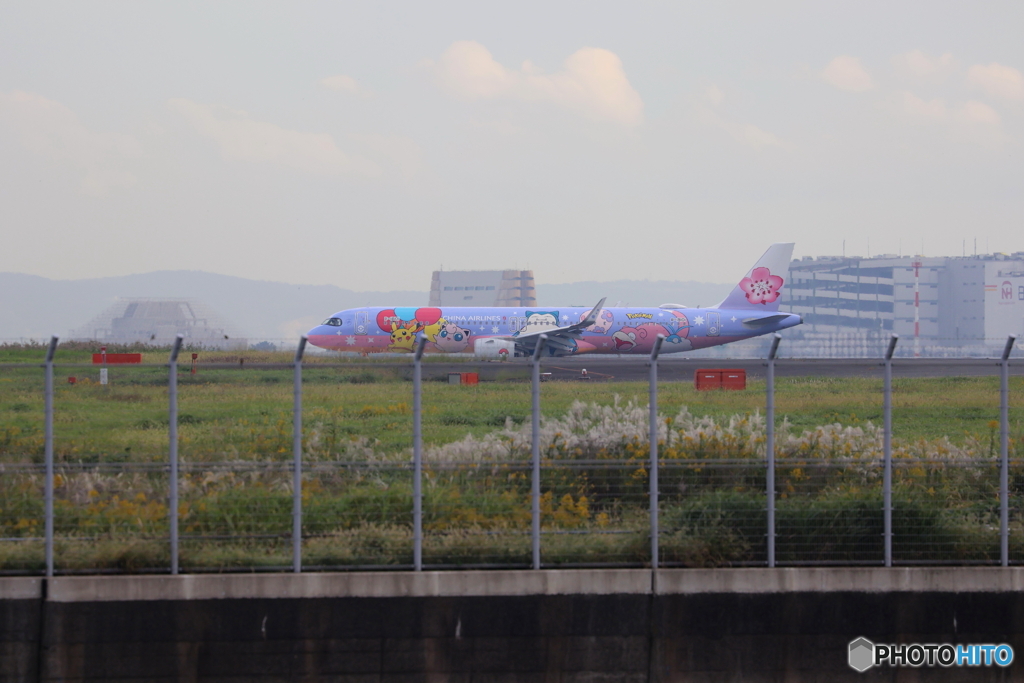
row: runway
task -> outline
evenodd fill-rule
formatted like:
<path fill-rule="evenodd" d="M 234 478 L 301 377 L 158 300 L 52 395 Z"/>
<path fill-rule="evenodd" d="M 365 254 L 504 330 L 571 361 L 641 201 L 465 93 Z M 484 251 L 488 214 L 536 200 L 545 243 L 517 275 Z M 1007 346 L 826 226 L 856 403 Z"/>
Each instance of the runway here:
<path fill-rule="evenodd" d="M 590 381 L 643 381 L 649 377 L 647 359 L 638 357 L 594 357 L 551 358 L 542 361 L 542 371 L 548 380 L 581 380 L 584 368 Z M 1001 363 L 995 359 L 973 358 L 898 358 L 893 360 L 893 376 L 899 378 L 915 378 L 967 376 L 971 377 L 998 376 Z M 881 359 L 778 359 L 776 363 L 776 377 L 881 377 L 883 369 Z M 423 363 L 423 377 L 436 379 L 455 372 L 479 372 L 481 381 L 528 379 L 530 370 L 529 363 L 525 358 L 506 362 L 465 360 L 460 362 L 427 361 Z M 764 378 L 766 369 L 766 359 L 700 359 L 667 357 L 659 360 L 659 380 L 692 382 L 695 370 L 709 368 L 744 369 L 750 379 Z M 1024 360 L 1010 360 L 1010 375 L 1024 377 Z M 409 367 L 412 363 L 384 362 L 373 366 Z"/>

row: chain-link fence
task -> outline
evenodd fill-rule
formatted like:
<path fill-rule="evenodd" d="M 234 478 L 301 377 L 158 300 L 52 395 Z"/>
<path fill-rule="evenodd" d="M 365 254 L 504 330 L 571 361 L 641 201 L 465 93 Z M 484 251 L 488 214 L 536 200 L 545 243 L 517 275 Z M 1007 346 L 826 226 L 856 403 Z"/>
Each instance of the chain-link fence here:
<path fill-rule="evenodd" d="M 538 440 L 539 496 L 534 500 L 530 424 L 519 408 L 495 408 L 479 423 L 463 418 L 458 404 L 438 406 L 448 386 L 433 384 L 423 409 L 437 429 L 478 424 L 485 435 L 421 449 L 422 538 L 416 539 L 412 409 L 396 397 L 409 385 L 391 382 L 387 401 L 370 402 L 374 383 L 348 369 L 320 368 L 310 372 L 299 458 L 302 486 L 295 506 L 291 367 L 243 367 L 207 372 L 205 384 L 185 385 L 177 403 L 178 446 L 177 509 L 171 507 L 166 365 L 117 368 L 117 387 L 68 381 L 75 367 L 62 368 L 47 403 L 39 367 L 4 367 L 0 382 L 19 389 L 0 399 L 0 573 L 46 572 L 48 537 L 54 572 L 167 572 L 172 564 L 171 521 L 177 519 L 179 571 L 282 571 L 294 567 L 293 520 L 300 514 L 302 570 L 413 569 L 418 546 L 424 568 L 531 568 L 535 508 L 539 524 L 540 565 L 544 567 L 635 567 L 651 565 L 651 469 L 646 406 L 634 402 L 570 407 L 565 415 L 544 420 Z M 658 418 L 659 567 L 883 565 L 889 540 L 892 565 L 1024 563 L 1024 448 L 1009 432 L 1018 423 L 999 420 L 999 392 L 991 391 L 984 399 L 956 409 L 985 422 L 987 432 L 897 441 L 887 453 L 881 428 L 865 423 L 787 429 L 784 419 L 774 442 L 774 497 L 769 499 L 765 419 L 758 413 L 715 419 L 683 412 Z M 355 387 L 351 406 L 336 406 L 321 397 L 340 384 Z M 886 522 L 886 464 L 891 462 L 891 522 Z M 1006 400 L 1016 405 L 1024 400 L 1024 385 L 1015 384 Z M 47 457 L 52 457 L 52 505 L 47 500 Z M 527 393 L 525 385 L 512 382 L 508 392 Z M 1000 464 L 1005 431 L 1007 466 Z M 47 534 L 47 509 L 52 510 L 52 533 Z M 54 436 L 42 426 L 50 414 Z"/>
<path fill-rule="evenodd" d="M 169 565 L 167 465 L 146 463 L 62 464 L 55 475 L 54 552 L 56 572 L 166 572 Z M 292 496 L 290 462 L 185 463 L 179 472 L 180 571 L 285 570 L 291 567 Z M 304 462 L 302 556 L 304 570 L 411 568 L 413 555 L 411 468 L 406 464 Z M 706 460 L 683 457 L 660 461 L 660 560 L 665 567 L 765 566 L 767 521 L 764 459 Z M 544 567 L 648 567 L 650 560 L 646 463 L 626 460 L 542 461 L 541 554 Z M 530 566 L 530 463 L 519 461 L 429 464 L 425 469 L 423 558 L 425 568 L 526 568 Z M 880 462 L 805 460 L 780 463 L 775 517 L 777 565 L 882 565 L 884 530 Z M 893 521 L 894 564 L 998 564 L 1000 557 L 998 465 L 989 460 L 906 459 L 894 466 Z M 5 572 L 39 572 L 43 567 L 43 466 L 36 464 L 5 464 L 2 469 L 3 493 L 1 550 Z M 1010 538 L 1011 561 L 1024 559 L 1024 529 L 1020 515 L 1024 460 L 1013 460 Z"/>

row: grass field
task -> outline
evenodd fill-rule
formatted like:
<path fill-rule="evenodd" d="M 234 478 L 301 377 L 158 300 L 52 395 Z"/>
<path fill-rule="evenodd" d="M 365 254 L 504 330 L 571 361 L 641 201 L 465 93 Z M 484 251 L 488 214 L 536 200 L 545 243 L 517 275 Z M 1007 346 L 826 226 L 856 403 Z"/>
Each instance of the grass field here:
<path fill-rule="evenodd" d="M 163 352 L 149 365 L 111 368 L 111 386 L 98 386 L 96 367 L 56 368 L 55 422 L 57 547 L 58 568 L 143 570 L 167 566 L 167 371 Z M 179 376 L 182 566 L 200 569 L 287 566 L 291 512 L 292 376 L 290 369 L 208 369 L 191 376 L 183 364 Z M 320 357 L 304 369 L 304 545 L 307 564 L 319 566 L 379 566 L 407 564 L 411 557 L 410 507 L 411 389 L 406 372 L 368 361 Z M 424 386 L 426 561 L 430 564 L 523 564 L 529 560 L 529 477 L 522 461 L 528 451 L 529 384 L 520 379 L 464 387 L 429 381 Z M 542 384 L 545 468 L 542 483 L 545 562 L 569 564 L 642 564 L 646 555 L 646 383 L 579 381 Z M 778 512 L 780 561 L 875 561 L 880 551 L 879 433 L 868 425 L 881 423 L 881 381 L 872 379 L 786 378 L 777 380 L 776 400 L 779 434 Z M 897 558 L 912 560 L 981 561 L 998 554 L 997 523 L 998 381 L 995 377 L 895 380 Z M 690 383 L 662 382 L 658 399 L 664 419 L 664 558 L 686 566 L 759 563 L 764 553 L 763 381 L 741 392 L 696 392 Z M 37 570 L 41 563 L 42 478 L 32 464 L 43 460 L 42 370 L 37 367 L 0 367 L 0 523 L 0 570 Z M 1024 407 L 1024 379 L 1011 379 L 1012 454 L 1018 455 Z M 1024 528 L 1017 515 L 1024 477 L 1015 467 L 1010 481 L 1014 497 L 1012 548 L 1024 560 Z M 245 363 L 289 361 L 289 353 L 245 353 Z M 2 360 L 24 362 L 28 351 L 21 349 Z M 88 362 L 85 348 L 65 361 Z M 226 351 L 215 360 L 235 363 Z"/>
<path fill-rule="evenodd" d="M 58 370 L 55 403 L 55 439 L 58 458 L 150 460 L 166 453 L 167 370 L 158 366 L 111 368 L 112 384 L 104 387 L 94 383 L 95 368 Z M 192 459 L 274 457 L 291 449 L 292 373 L 288 370 L 203 370 L 193 377 L 185 366 L 179 374 L 179 407 L 183 456 Z M 365 436 L 381 451 L 392 453 L 411 447 L 411 385 L 392 372 L 363 362 L 309 366 L 304 373 L 304 414 L 306 426 L 316 426 L 334 442 Z M 998 378 L 938 378 L 894 380 L 894 436 L 903 441 L 948 437 L 956 443 L 970 435 L 987 438 L 998 415 Z M 427 381 L 424 391 L 424 441 L 440 445 L 473 433 L 478 436 L 503 425 L 507 417 L 518 423 L 528 418 L 530 406 L 529 386 L 521 380 L 466 386 Z M 782 378 L 776 382 L 776 415 L 797 431 L 829 423 L 856 425 L 881 421 L 881 381 L 872 379 Z M 43 397 L 41 369 L 0 369 L 0 459 L 38 457 L 41 451 Z M 764 382 L 753 381 L 745 392 L 696 392 L 689 383 L 661 383 L 658 401 L 663 414 L 673 415 L 686 405 L 692 413 L 720 418 L 764 411 Z M 610 404 L 616 399 L 646 403 L 647 383 L 549 382 L 541 387 L 544 416 L 561 416 L 574 401 Z M 1024 378 L 1011 379 L 1011 419 L 1015 432 L 1024 414 Z M 66 375 L 79 375 L 79 384 L 69 386 Z"/>

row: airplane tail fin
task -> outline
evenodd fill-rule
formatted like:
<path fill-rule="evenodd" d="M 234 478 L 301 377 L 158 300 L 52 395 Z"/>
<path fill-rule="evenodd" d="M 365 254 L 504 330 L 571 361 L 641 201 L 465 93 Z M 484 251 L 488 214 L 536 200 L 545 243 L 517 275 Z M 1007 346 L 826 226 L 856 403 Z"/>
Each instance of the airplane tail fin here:
<path fill-rule="evenodd" d="M 795 243 L 774 243 L 740 281 L 732 291 L 717 307 L 725 309 L 754 309 L 762 311 L 778 311 L 783 287 L 789 276 L 789 267 Z"/>

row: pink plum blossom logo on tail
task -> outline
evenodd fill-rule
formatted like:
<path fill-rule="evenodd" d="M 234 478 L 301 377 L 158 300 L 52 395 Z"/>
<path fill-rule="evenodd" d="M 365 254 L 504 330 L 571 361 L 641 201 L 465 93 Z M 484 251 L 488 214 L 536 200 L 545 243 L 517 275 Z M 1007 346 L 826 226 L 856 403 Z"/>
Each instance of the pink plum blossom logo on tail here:
<path fill-rule="evenodd" d="M 784 281 L 782 277 L 771 274 L 769 269 L 765 267 L 753 268 L 750 277 L 743 278 L 739 284 L 740 289 L 745 292 L 747 300 L 753 304 L 768 304 L 776 301 Z"/>

